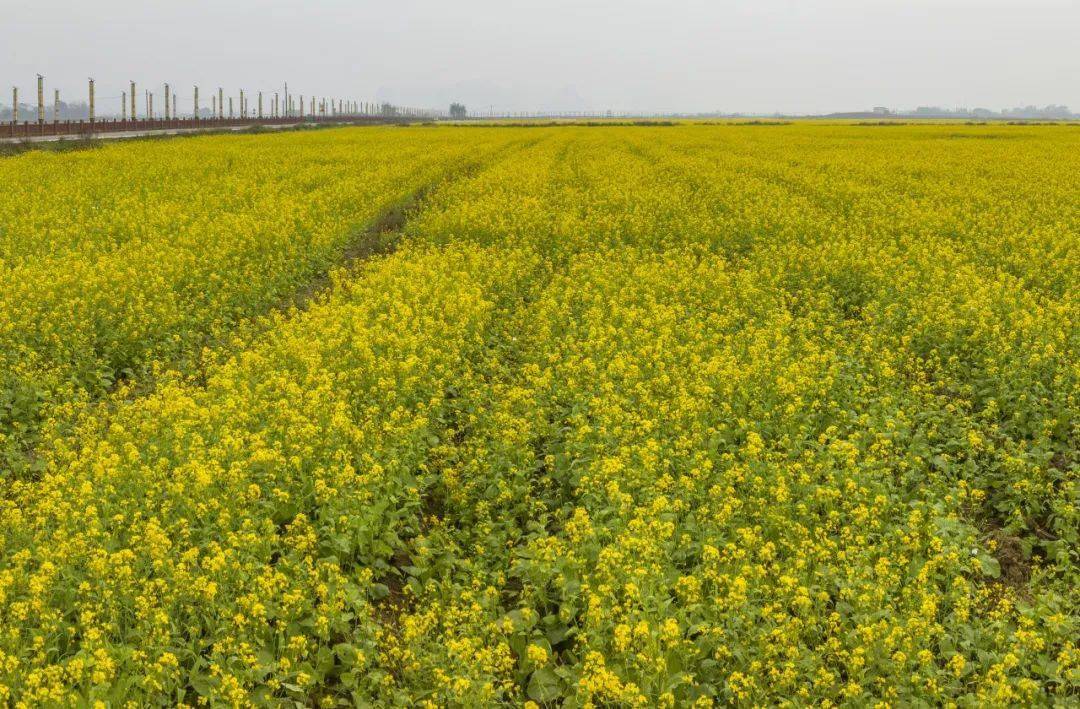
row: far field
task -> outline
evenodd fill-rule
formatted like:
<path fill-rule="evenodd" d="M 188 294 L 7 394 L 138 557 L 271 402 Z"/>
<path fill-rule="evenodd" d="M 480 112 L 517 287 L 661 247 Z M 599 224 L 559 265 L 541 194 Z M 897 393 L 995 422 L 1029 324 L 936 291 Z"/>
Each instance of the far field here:
<path fill-rule="evenodd" d="M 68 152 L 33 151 L 0 159 L 0 706 L 91 704 L 473 706 L 953 705 L 1077 705 L 1080 688 L 1080 126 L 850 125 L 745 125 L 359 128 L 127 142 Z"/>

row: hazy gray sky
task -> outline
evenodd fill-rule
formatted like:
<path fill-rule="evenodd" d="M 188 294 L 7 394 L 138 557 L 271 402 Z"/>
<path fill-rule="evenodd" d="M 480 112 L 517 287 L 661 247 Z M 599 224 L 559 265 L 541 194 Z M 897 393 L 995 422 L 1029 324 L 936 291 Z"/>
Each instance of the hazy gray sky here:
<path fill-rule="evenodd" d="M 84 99 L 88 75 L 97 79 L 99 113 L 118 111 L 120 93 L 133 78 L 141 89 L 169 82 L 179 90 L 181 111 L 190 111 L 191 85 L 198 84 L 208 106 L 211 87 L 272 91 L 287 80 L 295 93 L 389 99 L 404 104 L 441 107 L 456 97 L 475 109 L 492 104 L 503 110 L 559 109 L 692 110 L 815 112 L 862 109 L 877 105 L 906 108 L 922 104 L 998 108 L 1030 104 L 1066 103 L 1080 111 L 1080 0 L 538 0 L 402 0 L 371 2 L 364 0 L 144 0 L 0 0 L 0 102 L 10 103 L 10 85 L 19 85 L 21 100 L 34 101 L 35 73 L 45 74 L 48 96 L 55 86 L 66 100 Z"/>

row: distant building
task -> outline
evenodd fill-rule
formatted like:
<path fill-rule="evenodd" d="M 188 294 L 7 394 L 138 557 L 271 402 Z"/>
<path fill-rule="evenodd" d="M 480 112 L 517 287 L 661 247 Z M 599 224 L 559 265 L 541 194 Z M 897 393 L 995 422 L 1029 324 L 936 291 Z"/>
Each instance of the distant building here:
<path fill-rule="evenodd" d="M 892 112 L 886 107 L 882 107 L 878 106 L 873 108 L 873 113 L 877 115 L 888 115 Z"/>

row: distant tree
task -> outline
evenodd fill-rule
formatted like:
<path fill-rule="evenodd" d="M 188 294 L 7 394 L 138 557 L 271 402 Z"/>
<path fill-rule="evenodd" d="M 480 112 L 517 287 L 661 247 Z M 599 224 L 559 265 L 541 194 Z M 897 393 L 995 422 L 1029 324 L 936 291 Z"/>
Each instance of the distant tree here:
<path fill-rule="evenodd" d="M 398 115 L 398 108 L 388 102 L 384 102 L 382 105 L 382 115 L 387 116 L 394 116 Z"/>
<path fill-rule="evenodd" d="M 465 105 L 460 103 L 455 102 L 450 105 L 449 113 L 451 118 L 456 119 L 463 119 L 467 117 L 467 110 Z"/>

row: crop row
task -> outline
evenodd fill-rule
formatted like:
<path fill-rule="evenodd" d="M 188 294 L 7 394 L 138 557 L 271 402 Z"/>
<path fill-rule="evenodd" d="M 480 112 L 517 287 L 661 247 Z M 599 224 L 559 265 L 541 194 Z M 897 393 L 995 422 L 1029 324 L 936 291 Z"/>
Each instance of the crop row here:
<path fill-rule="evenodd" d="M 241 322 L 283 302 L 338 261 L 377 217 L 423 188 L 507 142 L 505 134 L 488 134 L 468 145 L 440 131 L 353 130 L 135 143 L 91 151 L 57 154 L 35 152 L 0 162 L 0 290 L 0 467 L 17 471 L 36 464 L 29 452 L 38 438 L 38 429 L 72 403 L 98 398 L 122 381 L 143 380 L 158 367 L 196 359 L 202 347 L 227 337 Z"/>

